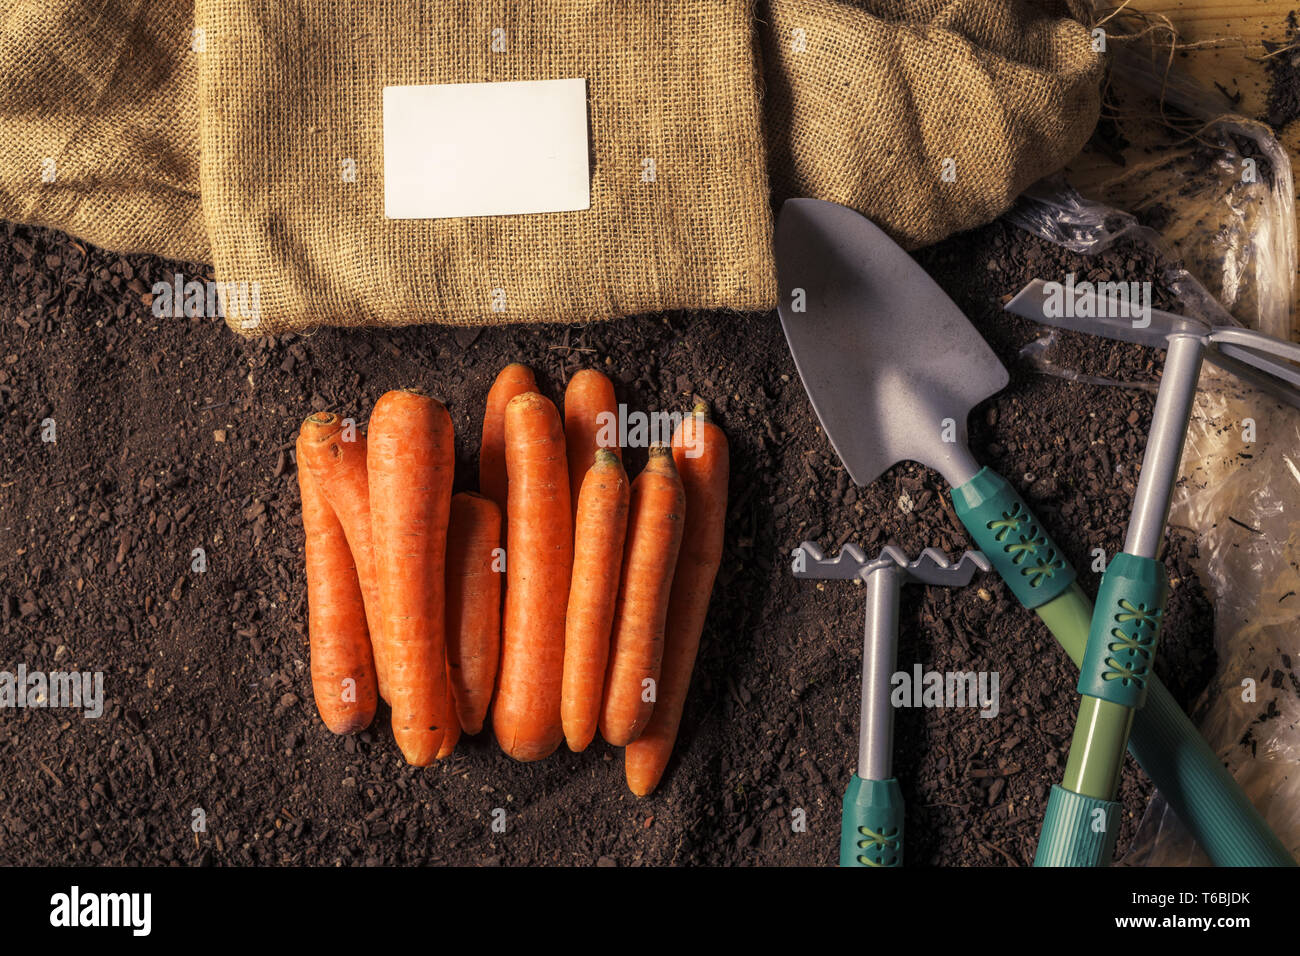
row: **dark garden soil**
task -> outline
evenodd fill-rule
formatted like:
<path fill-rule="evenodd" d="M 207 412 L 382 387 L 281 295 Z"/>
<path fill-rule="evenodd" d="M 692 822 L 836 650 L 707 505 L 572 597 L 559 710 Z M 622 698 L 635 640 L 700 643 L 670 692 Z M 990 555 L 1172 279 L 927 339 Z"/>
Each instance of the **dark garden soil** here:
<path fill-rule="evenodd" d="M 1293 10 L 1288 14 L 1285 40 L 1280 42 L 1263 41 L 1268 58 L 1265 62 L 1270 83 L 1267 96 L 1265 120 L 1278 132 L 1300 116 L 1300 52 L 1297 48 L 1297 42 L 1300 37 L 1300 23 L 1297 19 L 1297 12 Z"/>
<path fill-rule="evenodd" d="M 0 224 L 0 670 L 103 670 L 109 705 L 98 721 L 60 710 L 0 710 L 0 864 L 832 864 L 837 858 L 840 798 L 855 762 L 863 589 L 854 585 L 795 581 L 788 555 L 801 540 L 957 551 L 969 546 L 935 474 L 909 463 L 866 488 L 853 487 L 816 424 L 774 315 L 679 314 L 579 327 L 423 328 L 240 340 L 219 320 L 155 319 L 142 297 L 154 282 L 201 270 L 148 257 L 110 255 L 46 230 Z M 683 409 L 694 392 L 710 400 L 731 441 L 733 466 L 727 548 L 675 758 L 658 793 L 639 801 L 624 786 L 621 754 L 602 743 L 525 766 L 502 756 L 489 732 L 463 741 L 452 759 L 426 770 L 404 767 L 384 718 L 359 738 L 333 738 L 317 718 L 309 685 L 294 435 L 304 414 L 325 407 L 363 421 L 384 390 L 419 383 L 448 403 L 458 432 L 458 487 L 472 487 L 484 395 L 497 371 L 510 360 L 529 363 L 555 399 L 572 370 L 595 365 L 615 378 L 620 400 L 639 410 Z M 1074 669 L 1036 618 L 991 577 L 963 590 L 905 588 L 899 669 L 998 672 L 1001 712 L 986 720 L 970 709 L 900 709 L 895 768 L 906 794 L 908 864 L 1025 865 L 1031 861 L 1049 786 L 1060 779 L 1075 711 Z M 1001 300 L 1033 275 L 1061 279 L 1068 270 L 1139 280 L 1151 264 L 1124 249 L 1091 264 L 997 224 L 951 240 L 919 257 L 981 329 L 1012 372 L 1012 385 L 970 416 L 974 453 L 1015 482 L 1096 591 L 1092 548 L 1119 549 L 1154 396 L 1143 390 L 1072 383 L 1034 371 L 1017 351 L 1038 336 L 1030 323 L 1000 313 Z M 1213 670 L 1212 612 L 1189 564 L 1190 544 L 1171 538 L 1172 607 L 1157 668 L 1181 702 L 1196 696 Z M 1065 335 L 1063 355 L 1088 375 L 1151 381 L 1158 373 L 1158 353 Z M 1129 844 L 1152 787 L 1130 759 L 1124 776 L 1121 854 Z M 195 547 L 206 549 L 206 573 L 190 570 Z M 42 442 L 42 420 L 53 418 L 58 442 Z M 493 809 L 505 809 L 506 832 L 492 832 Z M 201 808 L 207 831 L 190 828 Z"/>

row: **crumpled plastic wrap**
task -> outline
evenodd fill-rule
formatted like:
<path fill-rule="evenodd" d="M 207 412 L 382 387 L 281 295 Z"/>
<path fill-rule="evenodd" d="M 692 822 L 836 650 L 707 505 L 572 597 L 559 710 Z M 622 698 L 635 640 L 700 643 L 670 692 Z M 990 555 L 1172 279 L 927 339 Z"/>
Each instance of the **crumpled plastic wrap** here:
<path fill-rule="evenodd" d="M 1215 642 L 1219 665 L 1214 680 L 1193 708 L 1193 719 L 1291 853 L 1300 858 L 1300 411 L 1206 363 L 1202 373 L 1169 521 L 1198 540 L 1197 572 L 1215 607 Z M 1295 243 L 1294 191 L 1289 160 L 1266 127 L 1240 117 L 1226 117 L 1203 129 L 1194 143 L 1153 155 L 1103 185 L 1104 204 L 1061 184 L 1039 184 L 1008 215 L 1019 227 L 1082 254 L 1096 253 L 1123 236 L 1154 245 L 1184 264 L 1167 268 L 1164 275 L 1128 277 L 1161 282 L 1178 296 L 1182 313 L 1215 324 L 1243 324 L 1279 338 L 1291 338 Z M 1125 865 L 1204 865 L 1209 863 L 1158 792 L 1149 804 Z M 1211 96 L 1199 96 L 1186 80 L 1172 73 L 1164 80 L 1168 104 L 1211 121 L 1218 115 Z M 1154 387 L 1154 383 L 1123 383 L 1089 377 L 1052 362 L 1051 332 L 1021 353 L 1044 372 L 1073 380 L 1131 387 Z M 1121 56 L 1111 82 L 1150 91 L 1155 66 Z M 1268 175 L 1251 182 L 1241 180 L 1242 159 L 1254 157 L 1256 170 L 1266 161 Z M 1110 203 L 1147 213 L 1143 219 L 1162 222 L 1159 233 Z"/>
<path fill-rule="evenodd" d="M 1043 181 L 1029 188 L 1006 217 L 1022 229 L 1083 255 L 1098 254 L 1122 238 L 1145 244 L 1159 251 L 1163 267 L 1160 275 L 1136 277 L 1159 283 L 1177 295 L 1183 307 L 1181 312 L 1214 324 L 1244 324 L 1259 329 L 1259 324 L 1240 323 L 1202 283 L 1200 277 L 1178 262 L 1184 255 L 1184 248 L 1170 243 L 1162 233 L 1141 224 L 1134 215 L 1106 203 L 1086 198 L 1070 184 Z M 1290 271 L 1287 267 L 1287 289 L 1290 296 Z"/>

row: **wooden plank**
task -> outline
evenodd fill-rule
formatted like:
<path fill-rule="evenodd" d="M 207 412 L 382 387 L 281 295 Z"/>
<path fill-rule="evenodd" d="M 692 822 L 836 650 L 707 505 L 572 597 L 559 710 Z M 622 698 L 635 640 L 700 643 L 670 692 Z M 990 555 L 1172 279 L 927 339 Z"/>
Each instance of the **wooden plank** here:
<path fill-rule="evenodd" d="M 1178 57 L 1179 66 L 1209 87 L 1216 82 L 1232 93 L 1242 93 L 1239 111 L 1256 117 L 1264 115 L 1268 83 L 1262 59 L 1266 51 L 1262 41 L 1282 42 L 1286 35 L 1286 16 L 1299 5 L 1295 0 L 1259 0 L 1255 2 L 1215 2 L 1211 0 L 1140 0 L 1129 7 L 1150 14 L 1163 14 L 1172 22 L 1185 42 L 1216 44 L 1189 49 Z"/>
<path fill-rule="evenodd" d="M 1203 21 L 1220 21 L 1245 20 L 1273 16 L 1284 18 L 1289 11 L 1294 8 L 1292 0 L 1239 0 L 1235 2 L 1216 2 L 1212 0 L 1139 0 L 1129 7 L 1153 13 L 1163 13 L 1171 19 L 1191 24 Z"/>

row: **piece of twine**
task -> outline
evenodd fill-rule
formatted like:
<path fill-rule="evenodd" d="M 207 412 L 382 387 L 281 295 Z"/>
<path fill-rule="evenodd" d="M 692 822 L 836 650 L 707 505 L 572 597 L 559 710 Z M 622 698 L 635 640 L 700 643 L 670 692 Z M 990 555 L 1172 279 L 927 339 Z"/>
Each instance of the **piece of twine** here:
<path fill-rule="evenodd" d="M 1217 149 L 1220 145 L 1203 138 L 1202 134 L 1223 122 L 1235 120 L 1235 114 L 1228 112 L 1220 113 L 1205 121 L 1194 117 L 1170 115 L 1166 107 L 1170 74 L 1177 54 L 1188 50 L 1240 46 L 1244 51 L 1248 45 L 1243 37 L 1235 34 L 1198 41 L 1186 40 L 1170 18 L 1164 14 L 1130 9 L 1131 0 L 1123 0 L 1119 5 L 1105 12 L 1099 11 L 1090 28 L 1105 28 L 1106 24 L 1114 22 L 1118 29 L 1105 29 L 1106 41 L 1135 44 L 1147 40 L 1152 60 L 1164 59 L 1160 74 L 1160 88 L 1156 100 L 1156 111 L 1119 109 L 1110 89 L 1112 78 L 1108 72 L 1102 88 L 1102 117 L 1121 125 L 1131 122 L 1146 124 L 1154 123 L 1166 129 L 1175 136 L 1174 146 L 1181 146 L 1194 141 L 1208 148 Z M 1294 42 L 1260 57 L 1247 58 L 1261 61 L 1298 45 Z"/>

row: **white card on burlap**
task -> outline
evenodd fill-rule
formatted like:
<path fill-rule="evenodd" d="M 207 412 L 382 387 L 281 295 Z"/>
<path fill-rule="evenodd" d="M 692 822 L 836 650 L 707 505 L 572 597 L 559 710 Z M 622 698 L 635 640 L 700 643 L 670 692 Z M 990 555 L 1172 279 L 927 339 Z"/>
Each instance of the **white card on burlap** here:
<path fill-rule="evenodd" d="M 386 218 L 405 219 L 511 215 L 582 210 L 590 208 L 586 79 L 427 85 L 390 86 L 383 89 L 384 191 Z"/>

